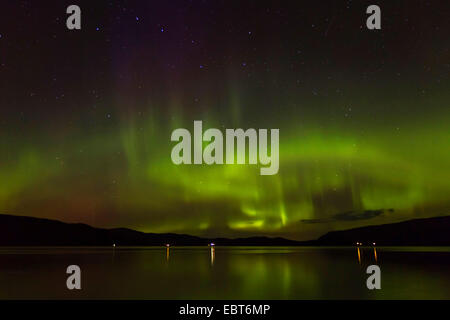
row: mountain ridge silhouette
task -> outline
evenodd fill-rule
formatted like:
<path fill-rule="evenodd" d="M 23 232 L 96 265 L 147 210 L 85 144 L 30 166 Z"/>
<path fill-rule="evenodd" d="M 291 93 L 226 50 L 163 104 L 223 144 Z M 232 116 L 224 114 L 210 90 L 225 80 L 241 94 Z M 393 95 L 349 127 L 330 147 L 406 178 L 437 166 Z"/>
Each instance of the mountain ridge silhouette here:
<path fill-rule="evenodd" d="M 204 246 L 214 242 L 216 245 L 233 246 L 345 246 L 354 245 L 358 242 L 364 245 L 399 246 L 450 246 L 450 216 L 417 219 L 388 224 L 361 227 L 345 230 L 329 232 L 315 240 L 303 241 L 292 240 L 279 237 L 272 237 L 258 236 L 243 238 L 206 238 L 184 234 L 168 233 L 146 233 L 127 228 L 115 228 L 109 229 L 93 227 L 82 223 L 67 223 L 50 219 L 0 214 L 0 246 L 110 246 L 114 244 L 118 246 L 165 246 L 165 244 L 183 246 Z"/>

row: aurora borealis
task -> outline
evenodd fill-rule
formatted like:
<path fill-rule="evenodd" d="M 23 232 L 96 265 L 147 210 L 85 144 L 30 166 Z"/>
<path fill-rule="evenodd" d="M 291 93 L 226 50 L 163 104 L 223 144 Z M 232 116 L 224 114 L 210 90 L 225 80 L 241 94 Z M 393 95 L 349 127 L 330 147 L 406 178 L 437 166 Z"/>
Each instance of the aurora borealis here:
<path fill-rule="evenodd" d="M 315 4 L 308 1 L 247 1 L 120 1 L 77 1 L 82 11 L 82 30 L 68 31 L 65 26 L 67 1 L 59 1 L 47 8 L 27 1 L 6 4 L 0 26 L 0 212 L 86 223 L 99 227 L 127 227 L 148 232 L 173 232 L 207 236 L 242 236 L 257 235 L 280 236 L 296 239 L 311 239 L 331 230 L 450 214 L 450 78 L 449 11 L 422 1 L 395 2 L 378 1 L 383 13 L 382 31 L 370 31 L 365 28 L 365 2 L 338 1 Z M 257 165 L 176 166 L 172 163 L 170 133 L 177 128 L 192 128 L 193 120 L 202 120 L 205 128 L 280 128 L 279 173 L 272 176 L 261 176 Z"/>

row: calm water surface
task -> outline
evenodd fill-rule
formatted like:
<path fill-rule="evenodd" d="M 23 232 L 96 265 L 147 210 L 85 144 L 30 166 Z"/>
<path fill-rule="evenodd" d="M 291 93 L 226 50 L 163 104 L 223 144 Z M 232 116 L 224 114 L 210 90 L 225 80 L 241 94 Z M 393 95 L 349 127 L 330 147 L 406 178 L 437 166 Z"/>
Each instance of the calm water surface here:
<path fill-rule="evenodd" d="M 158 247 L 139 248 L 0 248 L 0 299 L 214 299 L 450 299 L 450 248 L 419 247 L 415 248 L 356 248 L 276 247 L 217 247 L 213 249 L 206 247 L 173 247 L 169 249 Z M 71 264 L 80 265 L 82 272 L 82 291 L 66 290 L 66 267 Z M 366 266 L 377 263 L 381 269 L 381 290 L 369 291 L 366 287 Z"/>

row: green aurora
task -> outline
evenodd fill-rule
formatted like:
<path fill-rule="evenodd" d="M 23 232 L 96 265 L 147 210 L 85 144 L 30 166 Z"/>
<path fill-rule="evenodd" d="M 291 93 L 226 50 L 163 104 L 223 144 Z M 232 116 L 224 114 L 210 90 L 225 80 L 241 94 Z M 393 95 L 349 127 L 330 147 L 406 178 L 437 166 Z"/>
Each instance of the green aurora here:
<path fill-rule="evenodd" d="M 197 114 L 184 115 L 181 111 L 155 115 L 150 106 L 139 118 L 121 115 L 115 125 L 95 135 L 86 135 L 75 129 L 63 139 L 51 136 L 51 132 L 40 131 L 4 140 L 2 145 L 4 166 L 0 169 L 0 200 L 2 212 L 53 218 L 76 222 L 80 221 L 100 226 L 126 226 L 149 232 L 180 232 L 205 235 L 216 234 L 231 236 L 258 234 L 282 235 L 302 239 L 318 235 L 328 230 L 367 224 L 397 221 L 411 218 L 447 214 L 450 206 L 448 195 L 449 188 L 450 156 L 448 123 L 449 113 L 429 114 L 439 104 L 450 99 L 437 93 L 403 102 L 389 96 L 376 102 L 354 101 L 350 106 L 342 101 L 336 104 L 346 109 L 339 120 L 327 122 L 313 114 L 281 107 L 273 109 L 286 111 L 274 121 L 258 121 L 258 128 L 267 128 L 276 123 L 280 129 L 280 171 L 275 176 L 260 176 L 258 166 L 244 165 L 174 165 L 169 156 L 174 143 L 170 141 L 170 132 L 177 127 L 192 129 L 194 119 L 204 119 L 205 125 L 232 128 L 247 128 L 255 124 L 241 108 L 237 107 L 239 119 L 219 120 L 219 115 L 203 114 L 201 109 Z M 426 118 L 421 115 L 393 114 L 382 123 L 368 119 L 366 114 L 358 113 L 358 104 L 373 103 L 372 109 L 382 108 L 378 105 L 408 104 L 408 108 L 428 110 Z M 337 219 L 336 214 L 352 211 L 357 219 Z M 370 213 L 378 210 L 380 214 L 373 217 Z M 71 134 L 70 144 L 65 143 Z"/>

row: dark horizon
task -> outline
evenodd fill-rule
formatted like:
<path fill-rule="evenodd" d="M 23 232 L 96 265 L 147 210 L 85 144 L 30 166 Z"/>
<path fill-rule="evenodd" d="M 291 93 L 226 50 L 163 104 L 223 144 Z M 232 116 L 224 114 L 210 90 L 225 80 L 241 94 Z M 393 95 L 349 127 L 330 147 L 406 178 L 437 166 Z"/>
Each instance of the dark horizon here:
<path fill-rule="evenodd" d="M 207 245 L 220 246 L 331 246 L 400 246 L 450 246 L 450 236 L 447 231 L 450 226 L 450 216 L 409 220 L 396 223 L 329 232 L 316 239 L 305 241 L 299 241 L 277 237 L 257 236 L 241 238 L 225 238 L 217 237 L 203 238 L 185 234 L 167 233 L 163 234 L 151 233 L 143 233 L 135 230 L 124 228 L 102 229 L 79 223 L 70 224 L 59 221 L 22 216 L 14 216 L 0 214 L 0 246 L 28 245 L 37 246 L 64 246 L 68 245 L 73 246 L 82 245 L 93 246 L 97 245 L 108 246 L 167 246 L 203 246 Z"/>

